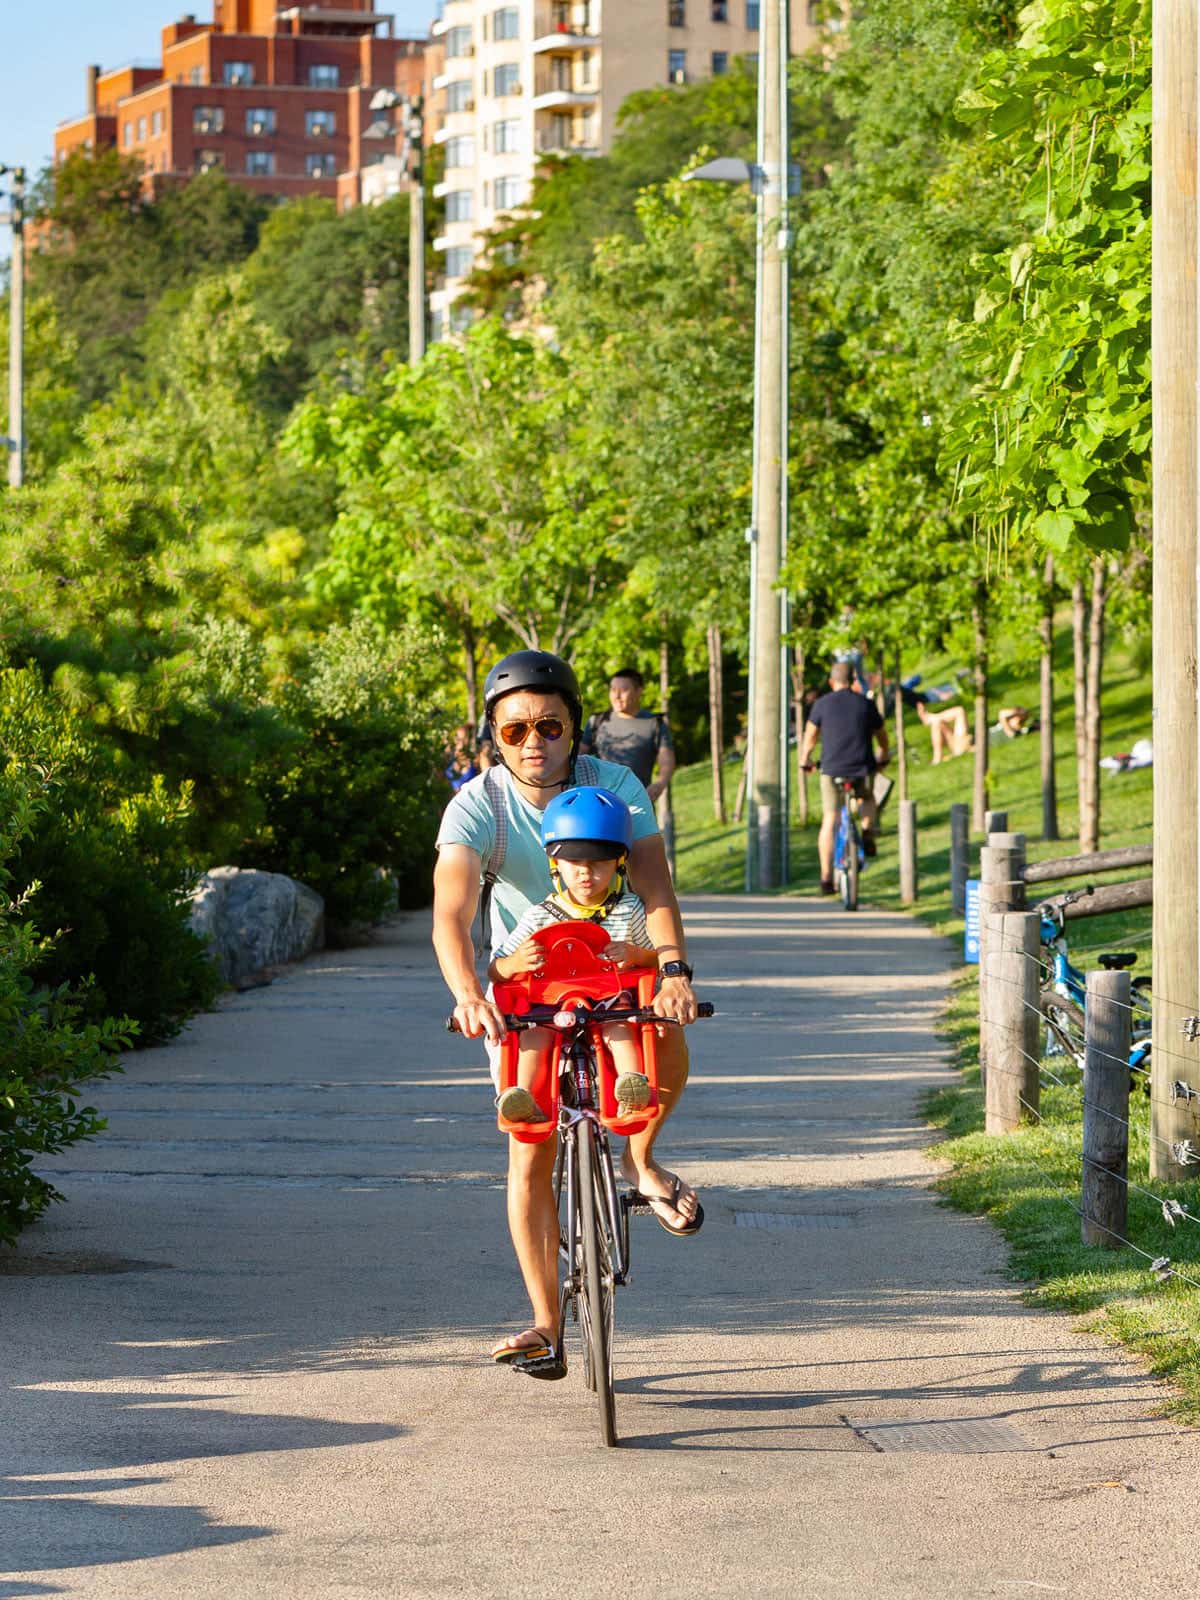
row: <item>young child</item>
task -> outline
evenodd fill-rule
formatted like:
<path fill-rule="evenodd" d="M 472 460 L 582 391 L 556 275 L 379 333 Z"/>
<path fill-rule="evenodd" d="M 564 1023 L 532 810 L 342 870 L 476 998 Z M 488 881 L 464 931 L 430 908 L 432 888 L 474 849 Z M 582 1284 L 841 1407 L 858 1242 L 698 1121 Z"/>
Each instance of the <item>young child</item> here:
<path fill-rule="evenodd" d="M 625 862 L 632 843 L 632 820 L 627 806 L 614 792 L 598 787 L 577 787 L 557 796 L 546 808 L 541 825 L 542 841 L 548 855 L 554 892 L 539 904 L 531 907 L 494 954 L 488 973 L 494 983 L 540 970 L 545 954 L 532 935 L 539 930 L 565 920 L 599 920 L 611 938 L 601 955 L 626 970 L 639 967 L 657 968 L 658 958 L 647 933 L 644 903 L 626 884 Z M 616 1074 L 615 1095 L 624 1114 L 646 1106 L 651 1096 L 633 1024 L 606 1023 L 602 1033 L 612 1053 Z M 550 1029 L 538 1028 L 521 1033 L 517 1084 L 500 1095 L 497 1108 L 507 1121 L 542 1122 L 547 1116 L 531 1094 L 540 1058 L 553 1041 Z"/>

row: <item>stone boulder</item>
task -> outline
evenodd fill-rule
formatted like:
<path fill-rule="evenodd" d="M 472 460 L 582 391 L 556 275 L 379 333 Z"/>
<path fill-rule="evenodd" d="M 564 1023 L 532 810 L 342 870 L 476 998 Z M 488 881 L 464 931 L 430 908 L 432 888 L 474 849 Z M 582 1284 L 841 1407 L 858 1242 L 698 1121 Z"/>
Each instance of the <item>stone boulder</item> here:
<path fill-rule="evenodd" d="M 270 968 L 301 959 L 324 946 L 324 901 L 318 893 L 285 875 L 222 865 L 203 874 L 194 892 L 190 923 L 193 931 L 208 942 L 211 955 L 226 983 L 243 989 L 268 980 Z"/>

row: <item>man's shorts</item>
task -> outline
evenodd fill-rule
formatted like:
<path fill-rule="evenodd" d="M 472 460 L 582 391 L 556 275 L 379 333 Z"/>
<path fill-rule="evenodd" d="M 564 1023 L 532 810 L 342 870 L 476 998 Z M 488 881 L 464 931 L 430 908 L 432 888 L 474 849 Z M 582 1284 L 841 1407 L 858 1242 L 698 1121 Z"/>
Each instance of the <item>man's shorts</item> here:
<path fill-rule="evenodd" d="M 842 803 L 841 792 L 833 776 L 820 772 L 820 785 L 822 809 L 827 814 L 840 812 Z M 871 775 L 863 775 L 853 779 L 853 791 L 860 801 L 870 798 L 872 791 L 873 779 Z"/>

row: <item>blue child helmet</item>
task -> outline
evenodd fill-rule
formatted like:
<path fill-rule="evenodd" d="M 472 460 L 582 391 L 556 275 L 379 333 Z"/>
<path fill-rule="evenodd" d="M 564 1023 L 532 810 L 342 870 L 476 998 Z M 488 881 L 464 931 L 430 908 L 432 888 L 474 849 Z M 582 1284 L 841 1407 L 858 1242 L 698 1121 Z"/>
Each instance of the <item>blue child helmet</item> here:
<path fill-rule="evenodd" d="M 570 789 L 555 797 L 545 809 L 541 826 L 542 842 L 548 856 L 573 860 L 600 860 L 619 859 L 627 855 L 633 845 L 633 822 L 629 807 L 618 795 L 602 787 L 581 786 Z"/>

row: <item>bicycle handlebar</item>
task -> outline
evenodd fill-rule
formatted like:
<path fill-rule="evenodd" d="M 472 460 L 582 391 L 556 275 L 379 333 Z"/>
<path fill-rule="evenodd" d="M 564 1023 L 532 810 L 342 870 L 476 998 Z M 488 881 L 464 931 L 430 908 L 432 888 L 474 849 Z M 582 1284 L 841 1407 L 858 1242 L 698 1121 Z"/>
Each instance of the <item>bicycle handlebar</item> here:
<path fill-rule="evenodd" d="M 535 1027 L 553 1025 L 558 1017 L 568 1015 L 573 1018 L 573 1026 L 589 1020 L 598 1023 L 621 1022 L 661 1023 L 683 1026 L 675 1019 L 661 1016 L 650 1007 L 597 1012 L 581 1008 L 568 1011 L 563 1008 L 545 1006 L 533 1008 L 528 1014 L 503 1014 L 504 1024 L 509 1031 L 520 1032 Z M 716 1012 L 712 1002 L 698 1002 L 697 1018 L 711 1018 Z M 446 1021 L 446 1029 L 450 1032 L 462 1032 L 452 1014 Z"/>

